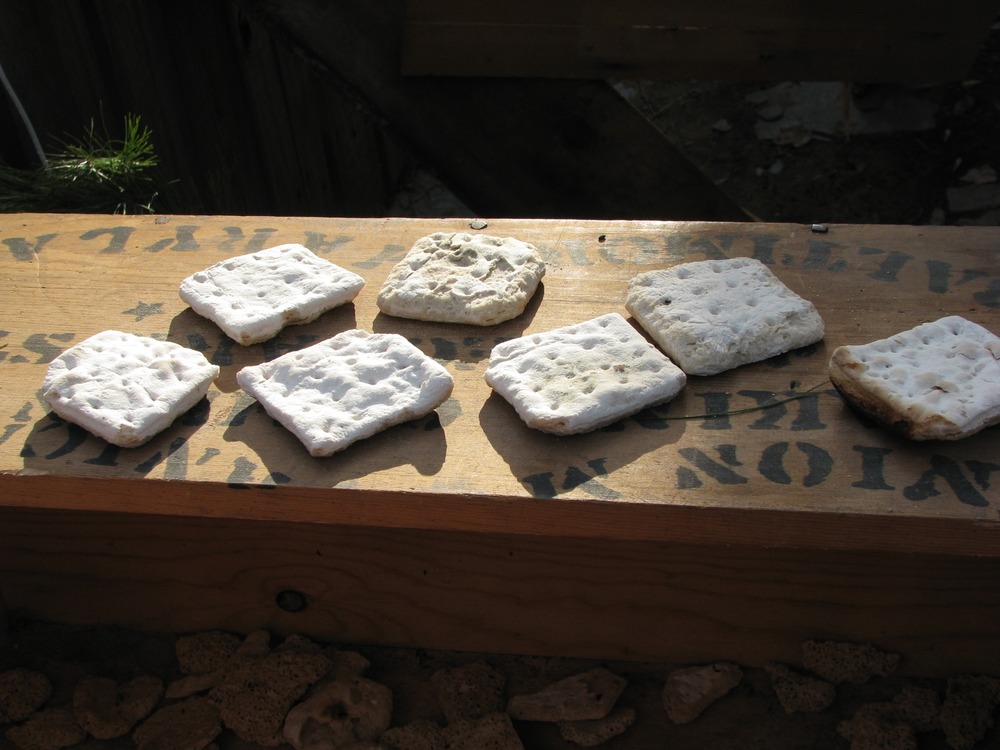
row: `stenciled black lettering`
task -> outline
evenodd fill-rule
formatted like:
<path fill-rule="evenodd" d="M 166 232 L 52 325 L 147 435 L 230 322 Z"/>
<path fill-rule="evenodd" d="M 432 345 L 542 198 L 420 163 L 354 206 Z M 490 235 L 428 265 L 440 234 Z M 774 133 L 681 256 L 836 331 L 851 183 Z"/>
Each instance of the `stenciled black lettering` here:
<path fill-rule="evenodd" d="M 817 392 L 799 396 L 793 403 L 797 406 L 797 415 L 791 426 L 791 431 L 804 431 L 823 430 L 828 427 L 820 418 L 819 398 L 822 393 Z M 794 391 L 788 391 L 787 396 L 797 395 Z"/>
<path fill-rule="evenodd" d="M 869 278 L 880 281 L 893 282 L 897 282 L 899 273 L 908 261 L 913 260 L 913 256 L 899 251 L 890 251 L 887 256 L 883 258 L 876 270 L 868 274 Z M 868 248 L 862 248 L 862 254 Z"/>
<path fill-rule="evenodd" d="M 341 247 L 349 243 L 354 237 L 343 235 L 339 236 L 327 241 L 325 233 L 312 231 L 305 231 L 306 239 L 303 244 L 314 253 L 318 255 L 324 255 L 335 251 Z"/>
<path fill-rule="evenodd" d="M 110 235 L 110 240 L 108 244 L 98 252 L 102 254 L 119 254 L 125 252 L 127 242 L 136 228 L 122 225 L 114 227 L 102 228 L 93 229 L 83 233 L 80 237 L 81 240 L 88 241 L 93 240 L 106 235 Z"/>
<path fill-rule="evenodd" d="M 776 430 L 781 429 L 778 423 L 789 413 L 785 403 L 773 403 L 780 397 L 775 392 L 756 390 L 739 390 L 738 395 L 754 399 L 758 407 L 772 404 L 767 408 L 762 410 L 760 416 L 747 428 L 754 430 Z"/>
<path fill-rule="evenodd" d="M 974 294 L 973 297 L 977 302 L 989 308 L 994 309 L 1000 308 L 1000 280 L 992 280 L 989 284 L 986 290 Z"/>
<path fill-rule="evenodd" d="M 852 450 L 861 454 L 861 461 L 862 479 L 851 483 L 853 487 L 872 490 L 895 490 L 894 486 L 887 483 L 885 476 L 885 458 L 893 451 L 887 448 L 858 445 L 853 445 Z"/>
<path fill-rule="evenodd" d="M 153 243 L 145 248 L 145 252 L 159 252 L 168 248 L 174 251 L 196 251 L 202 248 L 193 235 L 200 227 L 196 225 L 178 225 L 175 229 L 175 236 L 172 238 L 165 238 Z"/>
<path fill-rule="evenodd" d="M 965 462 L 968 469 L 972 472 L 973 480 L 985 491 L 991 488 L 991 477 L 993 473 L 1000 471 L 1000 464 L 975 460 L 969 460 Z"/>
<path fill-rule="evenodd" d="M 947 292 L 949 288 L 950 280 L 951 264 L 943 261 L 933 260 L 927 260 L 926 265 L 928 273 L 928 290 L 937 294 L 943 294 Z"/>
<path fill-rule="evenodd" d="M 121 449 L 119 446 L 109 443 L 105 443 L 101 451 L 98 456 L 84 460 L 83 463 L 91 465 L 106 466 L 113 467 L 118 466 L 118 460 Z"/>
<path fill-rule="evenodd" d="M 590 258 L 588 254 L 587 245 L 584 241 L 575 241 L 563 243 L 564 249 L 568 252 L 570 261 L 573 265 L 580 266 L 590 266 L 595 264 L 595 261 Z"/>
<path fill-rule="evenodd" d="M 558 494 L 553 480 L 555 475 L 551 472 L 545 472 L 527 476 L 521 479 L 522 484 L 527 485 L 533 497 L 550 498 L 555 498 Z"/>
<path fill-rule="evenodd" d="M 671 425 L 671 421 L 669 417 L 670 407 L 670 402 L 650 407 L 649 406 L 631 417 L 641 428 L 649 430 L 662 430 L 669 429 Z"/>
<path fill-rule="evenodd" d="M 736 446 L 731 444 L 722 444 L 714 447 L 722 463 L 710 457 L 702 450 L 695 448 L 682 448 L 678 451 L 682 457 L 706 475 L 720 484 L 727 485 L 747 484 L 747 478 L 736 472 L 730 467 L 743 465 L 736 458 Z M 697 475 L 689 470 L 681 473 L 681 468 L 686 469 L 688 467 L 678 467 L 678 488 L 701 487 L 701 482 Z"/>
<path fill-rule="evenodd" d="M 27 423 L 31 420 L 30 415 L 33 406 L 32 402 L 26 402 L 12 417 L 13 422 L 6 425 L 2 434 L 0 434 L 0 446 L 15 434 L 27 426 Z"/>
<path fill-rule="evenodd" d="M 48 364 L 63 352 L 64 347 L 51 343 L 49 338 L 66 344 L 75 337 L 75 333 L 63 333 L 43 334 L 39 333 L 30 335 L 22 344 L 22 348 L 40 355 L 33 363 L 38 364 Z"/>
<path fill-rule="evenodd" d="M 824 483 L 832 471 L 834 464 L 833 457 L 824 449 L 809 442 L 796 442 L 796 448 L 806 456 L 808 472 L 802 480 L 802 486 L 811 487 Z M 791 484 L 793 480 L 785 467 L 785 458 L 791 445 L 787 441 L 769 445 L 762 453 L 758 466 L 758 470 L 763 477 L 775 483 L 782 484 Z"/>
<path fill-rule="evenodd" d="M 196 460 L 196 465 L 203 465 L 222 453 L 219 449 L 212 447 L 207 447 L 204 451 L 201 457 Z"/>
<path fill-rule="evenodd" d="M 722 392 L 708 392 L 697 394 L 704 402 L 704 414 L 713 416 L 708 416 L 702 421 L 701 429 L 708 430 L 728 430 L 732 427 L 729 414 L 730 408 L 730 397 L 728 393 Z"/>
<path fill-rule="evenodd" d="M 238 252 L 245 253 L 252 253 L 266 248 L 270 243 L 270 238 L 278 230 L 271 228 L 259 228 L 254 230 L 251 238 Z M 228 238 L 219 243 L 219 250 L 228 253 L 236 252 L 235 246 L 246 238 L 242 227 L 228 226 L 223 228 Z"/>
<path fill-rule="evenodd" d="M 254 472 L 258 466 L 244 456 L 240 456 L 233 460 L 233 467 L 227 480 L 227 482 L 231 488 L 240 489 L 245 489 L 244 485 L 252 482 Z"/>
<path fill-rule="evenodd" d="M 753 250 L 752 257 L 767 265 L 774 265 L 774 251 L 779 239 L 776 235 L 755 235 L 751 238 L 753 246 Z"/>
<path fill-rule="evenodd" d="M 913 484 L 904 488 L 903 493 L 908 500 L 919 501 L 942 494 L 937 485 L 937 479 L 943 480 L 961 503 L 976 507 L 985 507 L 989 505 L 988 500 L 978 491 L 964 474 L 959 464 L 951 458 L 941 455 L 932 455 L 931 460 L 931 467 L 923 473 L 919 479 Z"/>
<path fill-rule="evenodd" d="M 186 438 L 177 438 L 172 445 L 172 450 L 168 450 L 168 456 L 164 468 L 164 479 L 168 480 L 179 481 L 185 480 L 187 476 L 187 469 L 189 458 L 189 446 Z M 173 448 L 174 444 L 178 447 Z"/>
<path fill-rule="evenodd" d="M 404 246 L 393 244 L 387 244 L 379 254 L 367 260 L 359 261 L 353 263 L 353 267 L 364 269 L 373 269 L 383 263 L 395 263 L 402 259 L 407 250 Z"/>
<path fill-rule="evenodd" d="M 37 255 L 41 253 L 47 243 L 56 237 L 56 233 L 39 235 L 32 244 L 24 238 L 12 238 L 4 239 L 3 242 L 9 249 L 14 258 L 19 261 L 32 261 Z"/>
<path fill-rule="evenodd" d="M 90 434 L 83 428 L 70 422 L 61 422 L 67 428 L 67 436 L 62 445 L 44 456 L 45 460 L 51 460 L 63 457 L 72 453 L 78 449 L 86 440 Z M 41 432 L 61 426 L 54 423 L 42 428 Z"/>
<path fill-rule="evenodd" d="M 272 360 L 290 351 L 296 351 L 318 340 L 318 336 L 311 334 L 296 334 L 293 342 L 286 342 L 281 339 L 269 339 L 263 343 L 264 358 L 268 361 Z"/>
<path fill-rule="evenodd" d="M 847 267 L 847 262 L 842 259 L 831 262 L 832 252 L 837 248 L 838 244 L 827 240 L 811 239 L 808 242 L 808 251 L 806 256 L 801 262 L 801 267 L 809 269 L 839 271 Z M 790 255 L 784 255 L 783 266 L 792 267 L 796 265 L 794 257 Z"/>
<path fill-rule="evenodd" d="M 451 361 L 457 359 L 458 353 L 457 346 L 454 341 L 445 338 L 437 337 L 432 337 L 430 340 L 434 348 L 433 357 L 438 360 Z"/>

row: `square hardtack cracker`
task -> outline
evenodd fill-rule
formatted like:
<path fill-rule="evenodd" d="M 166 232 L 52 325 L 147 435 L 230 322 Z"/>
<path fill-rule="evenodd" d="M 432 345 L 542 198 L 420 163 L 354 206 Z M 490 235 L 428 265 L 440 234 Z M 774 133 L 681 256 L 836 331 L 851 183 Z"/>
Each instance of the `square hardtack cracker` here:
<path fill-rule="evenodd" d="M 469 324 L 484 326 L 496 324 L 521 315 L 545 273 L 545 265 L 537 251 L 532 245 L 513 238 L 503 238 L 481 235 L 438 233 L 419 239 L 407 254 L 390 272 L 379 292 L 376 303 L 382 312 L 394 316 L 429 321 Z"/>
<path fill-rule="evenodd" d="M 675 363 L 689 375 L 710 375 L 777 355 L 819 341 L 824 336 L 824 324 L 813 304 L 791 291 L 760 261 L 748 257 L 690 262 L 667 269 L 643 273 L 631 279 L 625 307 Z"/>
<path fill-rule="evenodd" d="M 868 344 L 839 346 L 831 357 L 829 373 L 831 381 L 848 403 L 871 418 L 910 439 L 919 440 L 937 439 L 957 440 L 1000 422 L 1000 338 L 981 326 L 958 316 L 949 316 Z"/>
<path fill-rule="evenodd" d="M 618 313 L 610 313 L 585 322 L 507 341 L 493 348 L 485 376 L 487 383 L 510 402 L 528 426 L 546 432 L 564 435 L 589 431 L 605 426 L 649 407 L 672 399 L 685 385 L 686 375 L 638 332 Z"/>
<path fill-rule="evenodd" d="M 219 375 L 219 368 L 209 363 L 201 353 L 166 341 L 111 330 L 99 333 L 66 350 L 50 363 L 42 387 L 42 396 L 56 414 L 113 444 L 123 447 L 137 447 L 163 430 L 205 396 L 211 383 Z"/>
<path fill-rule="evenodd" d="M 371 334 L 361 330 L 349 330 L 326 340 L 259 365 L 245 367 L 236 374 L 239 385 L 262 404 L 269 415 L 286 427 L 307 447 L 313 456 L 328 456 L 391 426 L 423 416 L 436 408 L 450 396 L 454 380 L 445 368 L 397 334 Z"/>
<path fill-rule="evenodd" d="M 184 279 L 180 286 L 180 296 L 197 313 L 213 321 L 231 338 L 244 346 L 274 338 L 287 324 L 310 322 L 326 311 L 353 300 L 365 284 L 363 277 L 320 258 L 301 244 L 285 244 L 254 253 L 234 257 L 215 264 Z"/>

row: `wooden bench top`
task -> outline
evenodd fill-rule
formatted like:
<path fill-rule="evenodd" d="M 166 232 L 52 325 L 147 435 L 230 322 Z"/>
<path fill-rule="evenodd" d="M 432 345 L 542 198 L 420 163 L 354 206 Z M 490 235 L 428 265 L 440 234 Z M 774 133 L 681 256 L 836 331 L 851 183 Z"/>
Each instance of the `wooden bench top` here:
<path fill-rule="evenodd" d="M 835 346 L 877 339 L 945 315 L 958 314 L 1000 332 L 1000 228 L 831 225 L 824 234 L 800 225 L 498 219 L 475 231 L 467 220 L 164 216 L 143 217 L 0 214 L 0 508 L 26 508 L 581 538 L 1000 557 L 1000 444 L 996 428 L 954 443 L 912 443 L 895 438 L 849 411 L 827 381 L 826 365 Z M 748 255 L 764 261 L 794 291 L 815 302 L 827 325 L 821 344 L 712 377 L 693 378 L 676 401 L 590 434 L 561 438 L 530 430 L 482 378 L 492 345 L 502 340 L 624 310 L 626 284 L 636 273 L 685 261 Z M 351 328 L 400 333 L 445 365 L 457 381 L 452 397 L 430 417 L 395 427 L 329 458 L 312 458 L 292 435 L 268 417 L 235 383 L 237 370 Z M 106 328 L 160 337 L 200 350 L 223 371 L 205 401 L 142 448 L 120 450 L 53 416 L 37 394 L 49 362 L 66 348 Z M 543 286 L 523 316 L 494 328 L 446 325 L 392 318 L 378 312 L 374 298 L 388 271 L 418 237 L 438 231 L 473 231 L 515 237 L 537 245 L 548 263 Z M 367 285 L 355 301 L 263 344 L 242 348 L 186 306 L 176 292 L 182 278 L 223 258 L 293 241 L 365 277 Z"/>

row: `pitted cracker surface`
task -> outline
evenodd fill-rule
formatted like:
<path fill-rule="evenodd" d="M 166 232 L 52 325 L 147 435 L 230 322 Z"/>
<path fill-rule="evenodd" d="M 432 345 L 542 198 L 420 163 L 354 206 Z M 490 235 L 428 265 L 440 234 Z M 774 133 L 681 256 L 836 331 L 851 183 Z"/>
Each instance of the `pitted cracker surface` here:
<path fill-rule="evenodd" d="M 689 375 L 710 375 L 777 355 L 819 341 L 824 336 L 824 324 L 813 304 L 797 295 L 783 283 L 760 261 L 748 257 L 685 263 L 671 268 L 638 274 L 630 283 L 625 307 L 675 363 Z"/>
<path fill-rule="evenodd" d="M 204 397 L 220 369 L 198 352 L 167 341 L 110 330 L 95 335 L 63 352 L 49 366 L 42 388 L 42 396 L 56 414 L 121 447 L 139 446 L 167 427 Z"/>
<path fill-rule="evenodd" d="M 919 440 L 935 439 L 954 440 L 966 437 L 1000 421 L 1000 338 L 981 326 L 959 316 L 949 316 L 868 344 L 841 346 L 831 356 L 829 372 L 832 383 L 850 404 L 882 424 L 910 439 Z"/>
<path fill-rule="evenodd" d="M 438 233 L 419 239 L 407 254 L 392 270 L 380 290 L 376 303 L 382 312 L 394 316 L 429 321 L 470 324 L 484 326 L 496 324 L 520 315 L 535 292 L 546 270 L 543 261 L 534 246 L 516 239 L 481 235 Z"/>
<path fill-rule="evenodd" d="M 418 418 L 432 411 L 450 396 L 454 380 L 445 368 L 397 334 L 373 334 L 360 330 L 349 330 L 329 339 L 262 364 L 241 369 L 237 375 L 239 385 L 259 401 L 270 415 L 298 437 L 313 456 L 328 456 L 393 425 Z"/>
<path fill-rule="evenodd" d="M 326 311 L 353 300 L 365 284 L 362 277 L 316 255 L 301 244 L 285 244 L 257 252 L 235 257 L 217 263 L 184 279 L 180 286 L 179 295 L 197 313 L 213 321 L 231 338 L 244 346 L 274 338 L 287 324 L 308 323 Z"/>
<path fill-rule="evenodd" d="M 619 314 L 611 313 L 585 322 L 504 342 L 494 347 L 485 375 L 486 382 L 512 404 L 529 427 L 556 434 L 572 434 L 598 429 L 649 407 L 672 399 L 686 384 L 686 375 L 641 335 Z"/>

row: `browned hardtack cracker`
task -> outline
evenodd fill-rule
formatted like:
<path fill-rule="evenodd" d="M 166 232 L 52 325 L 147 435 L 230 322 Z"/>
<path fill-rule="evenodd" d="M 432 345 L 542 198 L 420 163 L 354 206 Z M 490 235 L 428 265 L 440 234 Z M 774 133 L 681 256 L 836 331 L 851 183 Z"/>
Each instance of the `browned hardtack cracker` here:
<path fill-rule="evenodd" d="M 419 320 L 489 326 L 514 318 L 523 312 L 545 272 L 545 266 L 536 247 L 516 239 L 464 233 L 437 233 L 419 239 L 407 254 L 390 272 L 378 294 L 377 303 L 381 311 L 389 315 Z"/>
<path fill-rule="evenodd" d="M 848 404 L 870 418 L 907 438 L 915 440 L 958 440 L 1000 422 L 1000 338 L 981 326 L 958 316 L 949 316 L 868 344 L 841 346 L 833 352 L 829 367 L 829 378 Z"/>

